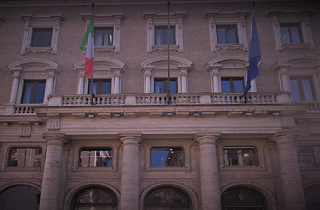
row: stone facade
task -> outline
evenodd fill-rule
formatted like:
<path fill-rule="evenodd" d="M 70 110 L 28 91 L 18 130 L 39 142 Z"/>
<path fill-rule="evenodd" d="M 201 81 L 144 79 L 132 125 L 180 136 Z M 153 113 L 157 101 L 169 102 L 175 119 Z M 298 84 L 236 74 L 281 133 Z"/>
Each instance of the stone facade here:
<path fill-rule="evenodd" d="M 167 24 L 167 1 L 95 1 L 95 28 L 112 28 L 114 41 L 112 45 L 95 47 L 94 81 L 110 82 L 110 94 L 95 94 L 93 100 L 89 93 L 89 80 L 84 77 L 84 54 L 79 47 L 90 18 L 92 4 L 79 1 L 31 1 L 7 1 L 0 4 L 0 210 L 25 209 L 56 210 L 93 209 L 100 205 L 102 209 L 135 210 L 168 209 L 173 206 L 188 210 L 203 210 L 230 209 L 237 206 L 256 207 L 267 210 L 311 210 L 320 208 L 320 37 L 320 4 L 315 1 L 256 1 L 254 13 L 259 35 L 262 57 L 259 66 L 260 75 L 251 83 L 251 91 L 245 96 L 241 93 L 226 93 L 222 83 L 227 79 L 239 79 L 245 84 L 251 34 L 252 2 L 244 0 L 228 2 L 216 1 L 171 1 L 169 19 L 170 25 L 175 27 L 175 43 L 170 46 L 170 61 L 168 65 L 168 46 L 156 44 L 156 28 Z M 177 87 L 168 105 L 168 93 L 158 93 L 155 83 L 166 79 L 168 66 Z M 44 101 L 33 103 L 24 101 L 28 83 L 39 86 L 42 81 Z M 32 35 L 42 28 L 52 29 L 51 45 L 34 47 Z M 232 26 L 238 39 L 238 43 L 218 43 L 218 28 Z M 283 33 L 285 27 L 299 30 L 300 42 L 287 43 Z M 295 87 L 303 88 L 301 99 L 297 100 Z"/>

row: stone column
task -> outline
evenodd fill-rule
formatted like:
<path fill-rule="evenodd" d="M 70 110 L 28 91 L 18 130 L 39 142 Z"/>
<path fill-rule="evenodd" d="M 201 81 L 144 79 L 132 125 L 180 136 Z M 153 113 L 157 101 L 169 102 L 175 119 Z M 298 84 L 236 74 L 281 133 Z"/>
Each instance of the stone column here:
<path fill-rule="evenodd" d="M 84 88 L 85 78 L 83 74 L 79 74 L 78 79 L 78 89 L 77 94 L 84 94 Z"/>
<path fill-rule="evenodd" d="M 196 139 L 200 146 L 200 175 L 199 179 L 201 183 L 201 196 L 202 210 L 217 210 L 221 209 L 220 192 L 220 184 L 219 180 L 218 167 L 216 147 L 216 142 L 220 134 L 199 135 L 201 136 Z"/>
<path fill-rule="evenodd" d="M 40 204 L 40 210 L 57 210 L 59 205 L 60 188 L 61 170 L 62 155 L 63 145 L 66 141 L 65 135 L 60 133 L 46 133 L 42 135 L 47 142 L 47 147 L 45 163 L 42 181 L 41 191 Z"/>
<path fill-rule="evenodd" d="M 214 69 L 213 71 L 212 69 L 211 75 L 212 75 L 213 91 L 215 93 L 222 92 L 220 91 L 219 78 L 219 71 L 218 69 Z"/>
<path fill-rule="evenodd" d="M 139 135 L 120 135 L 122 136 L 121 140 L 123 144 L 122 172 L 121 183 L 121 210 L 139 210 L 139 147 L 138 145 L 141 140 L 141 134 Z"/>
<path fill-rule="evenodd" d="M 182 82 L 181 89 L 181 93 L 187 93 L 187 77 L 186 73 L 182 73 L 181 76 L 181 84 Z"/>
<path fill-rule="evenodd" d="M 294 135 L 286 133 L 279 133 L 275 136 L 274 140 L 277 144 L 278 153 L 279 157 L 280 175 L 281 176 L 283 196 L 284 200 L 285 210 L 306 210 L 304 195 L 303 187 L 299 168 L 297 155 L 296 148 L 294 144 Z"/>
<path fill-rule="evenodd" d="M 145 83 L 146 81 L 145 86 L 145 93 L 150 93 L 151 91 L 151 74 L 146 74 L 145 79 L 146 79 Z"/>
<path fill-rule="evenodd" d="M 278 72 L 280 76 L 281 81 L 282 91 L 292 92 L 291 88 L 289 75 L 288 72 L 288 67 L 286 66 L 281 66 L 279 72 Z"/>
<path fill-rule="evenodd" d="M 114 79 L 115 79 L 114 94 L 119 94 L 120 92 L 120 79 L 119 75 L 115 75 Z"/>
<path fill-rule="evenodd" d="M 19 79 L 19 74 L 13 74 L 13 81 L 11 94 L 10 99 L 10 103 L 16 103 L 18 90 L 20 78 Z"/>

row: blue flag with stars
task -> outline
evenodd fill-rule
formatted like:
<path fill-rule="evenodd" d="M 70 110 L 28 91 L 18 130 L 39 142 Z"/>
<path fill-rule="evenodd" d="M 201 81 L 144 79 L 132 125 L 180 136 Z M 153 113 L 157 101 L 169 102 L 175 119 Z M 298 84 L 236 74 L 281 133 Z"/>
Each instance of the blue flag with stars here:
<path fill-rule="evenodd" d="M 259 72 L 258 68 L 258 64 L 261 58 L 260 45 L 257 29 L 255 21 L 254 16 L 252 16 L 252 29 L 250 45 L 249 54 L 249 61 L 250 65 L 248 66 L 247 73 L 247 83 L 244 92 L 244 94 L 245 96 L 250 89 L 251 87 L 251 81 L 255 79 L 258 76 Z"/>

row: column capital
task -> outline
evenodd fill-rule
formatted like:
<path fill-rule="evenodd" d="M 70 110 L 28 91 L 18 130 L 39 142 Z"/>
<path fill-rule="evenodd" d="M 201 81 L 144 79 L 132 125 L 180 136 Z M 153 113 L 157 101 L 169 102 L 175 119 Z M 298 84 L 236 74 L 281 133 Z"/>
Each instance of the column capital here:
<path fill-rule="evenodd" d="M 47 141 L 48 145 L 61 145 L 61 146 L 66 143 L 70 141 L 69 140 L 67 136 L 63 133 L 44 133 L 43 132 L 42 137 Z"/>
<path fill-rule="evenodd" d="M 142 134 L 140 133 L 123 133 L 119 134 L 120 137 L 120 141 L 124 144 L 138 144 L 141 140 Z"/>
<path fill-rule="evenodd" d="M 270 139 L 272 141 L 278 143 L 276 144 L 290 143 L 294 143 L 294 139 L 295 139 L 297 135 L 298 137 L 298 132 L 294 130 L 289 130 L 291 131 L 280 131 L 274 134 Z"/>
<path fill-rule="evenodd" d="M 201 144 L 209 144 L 207 143 L 215 144 L 218 139 L 221 135 L 221 133 L 217 132 L 198 132 L 196 135 L 195 140 Z"/>

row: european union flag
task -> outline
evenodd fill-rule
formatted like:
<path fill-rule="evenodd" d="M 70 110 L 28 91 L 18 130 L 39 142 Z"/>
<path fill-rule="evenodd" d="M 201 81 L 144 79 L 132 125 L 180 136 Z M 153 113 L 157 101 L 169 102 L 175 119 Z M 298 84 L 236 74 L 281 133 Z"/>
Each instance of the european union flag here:
<path fill-rule="evenodd" d="M 258 66 L 257 66 L 261 58 L 260 45 L 259 39 L 258 36 L 257 29 L 255 21 L 254 16 L 252 16 L 252 31 L 250 44 L 249 55 L 249 61 L 250 65 L 248 66 L 247 73 L 247 83 L 244 92 L 244 94 L 245 96 L 250 89 L 251 87 L 251 81 L 255 79 L 259 73 Z"/>

